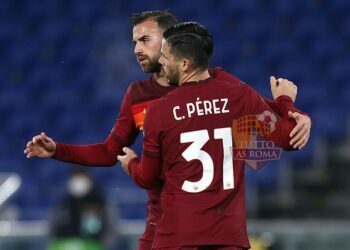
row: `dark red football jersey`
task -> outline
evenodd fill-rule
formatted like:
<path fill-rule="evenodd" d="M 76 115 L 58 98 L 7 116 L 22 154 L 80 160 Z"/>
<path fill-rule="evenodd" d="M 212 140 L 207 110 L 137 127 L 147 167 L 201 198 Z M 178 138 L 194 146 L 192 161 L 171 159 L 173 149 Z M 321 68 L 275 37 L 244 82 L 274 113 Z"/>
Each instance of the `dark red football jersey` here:
<path fill-rule="evenodd" d="M 110 134 L 114 134 L 120 144 L 128 146 L 133 144 L 139 132 L 143 130 L 144 117 L 147 109 L 150 104 L 154 102 L 167 93 L 175 89 L 173 86 L 163 86 L 158 84 L 153 76 L 143 81 L 138 81 L 130 85 L 125 96 L 115 125 Z M 140 239 L 142 241 L 153 241 L 155 228 L 157 221 L 160 217 L 161 213 L 161 207 L 159 203 L 159 196 L 162 186 L 162 182 L 159 182 L 155 187 L 147 191 L 149 198 L 147 205 L 146 229 L 143 235 Z"/>
<path fill-rule="evenodd" d="M 161 174 L 165 182 L 161 195 L 161 201 L 163 212 L 157 227 L 156 235 L 153 247 L 157 248 L 178 246 L 215 245 L 235 245 L 248 248 L 249 244 L 246 228 L 245 195 L 244 188 L 244 161 L 233 161 L 232 150 L 232 122 L 244 116 L 260 114 L 267 110 L 273 112 L 258 93 L 245 84 L 239 85 L 233 85 L 229 82 L 220 81 L 212 78 L 203 81 L 186 83 L 163 97 L 149 107 L 144 124 L 144 130 L 143 153 L 145 157 L 159 158 L 161 171 L 154 171 L 146 166 L 142 166 L 147 175 L 154 179 L 149 173 Z M 268 137 L 277 144 L 285 148 L 290 148 L 289 141 L 289 133 L 293 127 L 292 123 L 284 119 L 278 119 L 273 133 Z M 131 167 L 132 175 L 135 175 L 135 168 Z M 143 181 L 147 182 L 147 177 L 142 176 Z"/>
<path fill-rule="evenodd" d="M 81 145 L 77 145 L 58 143 L 54 158 L 63 161 L 91 166 L 113 166 L 117 161 L 117 155 L 122 154 L 122 146 L 129 146 L 133 144 L 143 126 L 145 114 L 149 105 L 176 88 L 168 85 L 168 87 L 159 85 L 152 76 L 147 79 L 135 82 L 130 85 L 124 97 L 118 117 L 109 135 L 104 142 L 95 144 Z M 147 215 L 146 230 L 141 240 L 148 241 L 152 241 L 156 222 L 160 216 L 161 210 L 158 200 L 161 186 L 157 186 L 148 192 L 150 198 L 147 204 Z M 233 85 L 240 85 L 241 81 L 236 77 L 226 72 L 219 67 L 213 69 L 209 69 L 210 75 L 214 78 L 229 82 Z M 275 112 L 279 112 L 276 103 L 270 100 L 266 99 L 264 100 L 273 108 Z M 284 109 L 288 110 L 292 108 L 287 105 Z"/>

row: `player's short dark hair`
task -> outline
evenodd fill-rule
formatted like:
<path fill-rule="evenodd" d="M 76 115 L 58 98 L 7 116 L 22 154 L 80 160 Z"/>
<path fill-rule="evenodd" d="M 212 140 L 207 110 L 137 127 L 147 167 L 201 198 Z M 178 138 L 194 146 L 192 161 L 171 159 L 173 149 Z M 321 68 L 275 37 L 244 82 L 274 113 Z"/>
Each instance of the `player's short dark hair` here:
<path fill-rule="evenodd" d="M 171 27 L 164 32 L 163 36 L 170 48 L 170 51 L 177 59 L 188 58 L 190 59 L 195 68 L 200 68 L 198 69 L 204 70 L 208 68 L 208 63 L 213 49 L 213 45 L 211 35 L 207 29 L 203 26 L 199 24 L 194 22 L 188 23 L 188 22 L 177 24 Z M 185 32 L 187 31 L 194 31 L 192 32 Z"/>
<path fill-rule="evenodd" d="M 164 30 L 168 29 L 171 26 L 177 23 L 177 20 L 174 15 L 173 15 L 169 12 L 165 10 L 156 10 L 154 11 L 146 11 L 138 13 L 134 13 L 131 18 L 131 23 L 132 21 L 133 26 L 135 26 L 147 20 L 151 20 L 157 22 L 159 26 L 160 27 Z"/>
<path fill-rule="evenodd" d="M 192 33 L 202 37 L 203 41 L 202 46 L 203 44 L 203 48 L 208 55 L 211 56 L 213 52 L 213 47 L 212 36 L 210 32 L 209 32 L 207 28 L 197 22 L 193 21 L 189 21 L 185 22 L 179 23 L 167 29 L 164 34 L 164 38 L 169 37 L 176 34 L 185 33 Z"/>

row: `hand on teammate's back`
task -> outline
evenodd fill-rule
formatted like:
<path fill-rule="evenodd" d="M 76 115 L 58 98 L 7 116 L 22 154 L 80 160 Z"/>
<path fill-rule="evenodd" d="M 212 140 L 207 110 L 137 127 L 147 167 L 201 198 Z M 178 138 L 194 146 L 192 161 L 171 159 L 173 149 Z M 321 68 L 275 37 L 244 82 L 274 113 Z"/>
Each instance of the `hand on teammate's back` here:
<path fill-rule="evenodd" d="M 51 138 L 46 136 L 47 135 L 43 132 L 39 135 L 34 136 L 32 140 L 27 143 L 26 148 L 23 153 L 27 155 L 27 158 L 37 157 L 46 158 L 52 157 L 55 153 L 56 148 L 56 144 Z"/>

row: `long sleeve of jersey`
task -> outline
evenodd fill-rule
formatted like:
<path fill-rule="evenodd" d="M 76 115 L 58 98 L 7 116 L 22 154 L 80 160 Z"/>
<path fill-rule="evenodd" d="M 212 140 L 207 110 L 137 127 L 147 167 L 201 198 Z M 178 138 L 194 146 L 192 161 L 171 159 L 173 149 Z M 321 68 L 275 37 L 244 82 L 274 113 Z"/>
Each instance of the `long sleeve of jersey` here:
<path fill-rule="evenodd" d="M 135 126 L 131 109 L 130 87 L 129 87 L 122 103 L 119 115 L 109 135 L 105 141 L 101 143 L 82 145 L 76 145 L 60 143 L 56 143 L 56 150 L 55 154 L 52 158 L 62 161 L 84 165 L 91 166 L 113 166 L 117 161 L 117 155 L 122 154 L 122 147 L 131 145 L 136 139 L 138 132 Z"/>
<path fill-rule="evenodd" d="M 152 189 L 159 181 L 160 176 L 161 174 L 161 170 L 162 162 L 160 157 L 153 157 L 146 155 L 148 154 L 143 154 L 141 160 L 141 162 L 138 158 L 134 158 L 129 162 L 128 167 L 130 173 L 134 182 L 140 186 L 141 188 L 148 189 Z"/>
<path fill-rule="evenodd" d="M 291 140 L 290 133 L 296 124 L 296 123 L 293 119 L 289 119 L 288 112 L 289 109 L 295 110 L 292 100 L 287 96 L 282 96 L 278 98 L 278 102 L 283 102 L 283 105 L 278 106 L 280 113 L 283 115 L 280 117 L 275 116 L 276 120 L 273 125 L 273 129 L 266 133 L 265 129 L 262 129 L 264 138 L 270 141 L 273 141 L 275 145 L 282 148 L 286 150 L 295 150 L 290 143 Z M 250 108 L 250 113 L 255 115 L 259 118 L 260 115 L 264 115 L 264 112 L 268 111 L 271 112 L 272 116 L 276 114 L 266 103 L 262 97 L 254 90 L 247 86 L 248 94 L 245 101 L 245 105 Z M 266 121 L 263 119 L 259 121 L 261 128 L 271 127 L 270 121 Z"/>
<path fill-rule="evenodd" d="M 118 142 L 113 133 L 111 133 L 105 141 L 106 142 L 101 143 L 85 145 L 75 145 L 59 143 L 56 143 L 56 150 L 55 154 L 53 158 L 61 161 L 79 164 L 87 166 L 112 166 L 116 164 L 117 160 L 117 155 L 122 154 L 122 146 Z"/>
<path fill-rule="evenodd" d="M 297 112 L 301 114 L 309 116 L 311 118 L 308 114 L 296 108 L 293 103 L 292 99 L 288 96 L 285 96 L 283 95 L 279 97 L 272 103 L 274 104 L 271 105 L 267 103 L 272 110 L 285 119 L 290 119 L 288 113 L 289 111 L 293 112 Z M 274 105 L 275 105 L 275 108 L 272 108 L 272 105 Z M 263 100 L 266 102 L 266 99 Z"/>

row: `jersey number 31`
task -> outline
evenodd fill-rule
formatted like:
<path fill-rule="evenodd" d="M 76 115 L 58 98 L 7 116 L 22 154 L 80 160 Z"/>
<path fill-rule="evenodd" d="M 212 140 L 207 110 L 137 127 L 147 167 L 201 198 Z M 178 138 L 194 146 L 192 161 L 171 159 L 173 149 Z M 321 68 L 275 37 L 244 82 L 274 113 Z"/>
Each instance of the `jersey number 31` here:
<path fill-rule="evenodd" d="M 182 186 L 182 190 L 192 193 L 196 193 L 204 191 L 212 183 L 214 175 L 214 166 L 212 158 L 206 151 L 202 150 L 202 147 L 210 140 L 208 130 L 199 130 L 190 132 L 181 133 L 180 138 L 180 143 L 184 143 L 193 142 L 181 155 L 188 161 L 194 160 L 198 160 L 202 163 L 203 169 L 203 174 L 201 179 L 195 182 L 185 180 Z M 223 158 L 223 189 L 234 189 L 234 183 L 233 158 L 231 151 L 232 147 L 232 131 L 230 127 L 222 128 L 214 129 L 214 139 L 218 139 L 222 140 L 224 157 Z"/>

